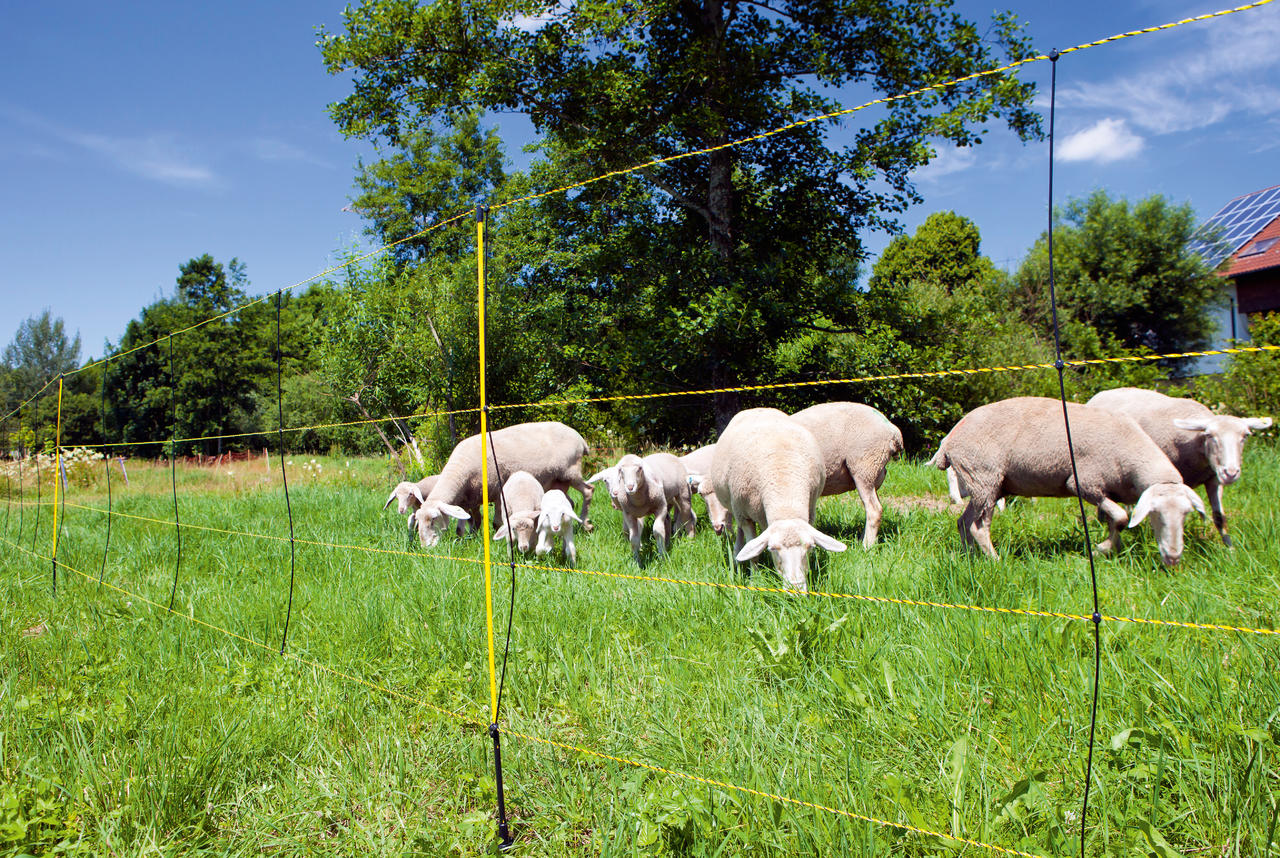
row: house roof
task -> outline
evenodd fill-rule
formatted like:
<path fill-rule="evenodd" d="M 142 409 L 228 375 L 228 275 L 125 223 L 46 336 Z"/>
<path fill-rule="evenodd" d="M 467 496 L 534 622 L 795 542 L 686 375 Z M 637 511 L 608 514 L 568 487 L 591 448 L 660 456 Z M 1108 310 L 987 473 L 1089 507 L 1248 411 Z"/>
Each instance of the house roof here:
<path fill-rule="evenodd" d="M 1211 267 L 1215 267 L 1226 258 L 1239 251 L 1280 214 L 1280 184 L 1245 194 L 1232 199 L 1202 225 L 1190 239 L 1189 248 L 1200 255 Z"/>
<path fill-rule="evenodd" d="M 1273 219 L 1234 252 L 1221 272 L 1222 276 L 1235 276 L 1280 266 L 1280 215 Z"/>

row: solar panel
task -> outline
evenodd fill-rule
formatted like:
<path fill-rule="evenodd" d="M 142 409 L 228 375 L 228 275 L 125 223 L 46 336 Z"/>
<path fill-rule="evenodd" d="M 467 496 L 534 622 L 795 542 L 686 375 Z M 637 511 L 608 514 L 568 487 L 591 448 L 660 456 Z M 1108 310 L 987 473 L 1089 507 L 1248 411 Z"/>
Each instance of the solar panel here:
<path fill-rule="evenodd" d="M 1280 216 L 1280 186 L 1272 186 L 1230 201 L 1204 223 L 1191 238 L 1188 249 L 1198 254 L 1214 267 L 1237 250 L 1275 218 Z M 1218 240 L 1214 242 L 1215 233 Z"/>

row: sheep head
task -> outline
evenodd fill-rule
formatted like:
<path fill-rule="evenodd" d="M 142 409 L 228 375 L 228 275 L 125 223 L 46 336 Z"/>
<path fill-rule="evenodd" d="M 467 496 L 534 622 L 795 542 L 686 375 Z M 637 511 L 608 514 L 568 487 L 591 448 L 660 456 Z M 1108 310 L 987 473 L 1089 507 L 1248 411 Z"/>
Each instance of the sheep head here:
<path fill-rule="evenodd" d="M 493 541 L 512 540 L 513 534 L 518 550 L 522 553 L 527 553 L 533 546 L 534 539 L 537 532 L 538 510 L 523 510 L 510 514 L 507 520 L 493 535 Z"/>
<path fill-rule="evenodd" d="M 1200 433 L 1205 454 L 1217 480 L 1223 487 L 1234 482 L 1240 477 L 1244 439 L 1254 431 L 1260 431 L 1272 426 L 1272 418 L 1241 418 L 1224 415 L 1215 415 L 1207 417 L 1174 419 L 1173 423 L 1180 429 Z"/>
<path fill-rule="evenodd" d="M 1177 565 L 1183 551 L 1183 526 L 1187 513 L 1195 510 L 1203 518 L 1206 513 L 1199 497 L 1192 489 L 1181 483 L 1158 483 L 1147 488 L 1140 496 L 1127 527 L 1134 528 L 1149 517 L 1163 563 L 1167 566 Z"/>
<path fill-rule="evenodd" d="M 433 547 L 439 543 L 441 534 L 441 527 L 446 517 L 462 520 L 470 519 L 470 514 L 460 507 L 448 503 L 432 500 L 424 501 L 414 514 L 414 518 L 422 546 L 427 547 Z"/>
<path fill-rule="evenodd" d="M 806 566 L 809 552 L 815 545 L 833 552 L 843 552 L 847 547 L 834 538 L 816 529 L 808 522 L 802 519 L 784 519 L 771 524 L 755 538 L 745 544 L 735 557 L 740 563 L 753 558 L 768 548 L 774 560 L 775 568 L 788 585 L 802 591 L 807 590 Z"/>
<path fill-rule="evenodd" d="M 408 482 L 400 482 L 394 487 L 382 509 L 387 509 L 393 501 L 398 501 L 397 514 L 404 515 L 420 507 L 424 499 L 420 489 L 416 483 Z"/>

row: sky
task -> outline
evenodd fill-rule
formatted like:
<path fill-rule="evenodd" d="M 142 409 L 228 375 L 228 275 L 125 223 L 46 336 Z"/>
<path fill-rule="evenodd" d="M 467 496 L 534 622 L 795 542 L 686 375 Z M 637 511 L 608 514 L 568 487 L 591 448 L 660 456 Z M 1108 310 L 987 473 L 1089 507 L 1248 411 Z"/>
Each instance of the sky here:
<path fill-rule="evenodd" d="M 11 340 L 21 321 L 48 309 L 82 337 L 82 357 L 102 355 L 104 340 L 116 341 L 145 305 L 172 293 L 180 264 L 202 254 L 245 263 L 254 295 L 293 285 L 330 267 L 344 250 L 370 247 L 360 218 L 349 210 L 356 164 L 375 155 L 369 143 L 341 138 L 326 110 L 350 91 L 350 77 L 327 75 L 315 45 L 318 26 L 341 33 L 343 3 L 327 0 L 182 4 L 138 1 L 127 3 L 11 4 L 0 45 L 0 182 L 6 201 L 0 209 L 0 347 Z M 1234 196 L 1280 183 L 1280 50 L 1280 1 L 1262 8 L 1066 55 L 1058 63 L 1055 201 L 1084 196 L 1098 188 L 1132 200 L 1159 193 L 1207 218 Z M 993 125 L 979 147 L 943 150 L 915 179 L 924 201 L 901 220 L 910 231 L 934 211 L 952 210 L 973 220 L 981 230 L 984 251 L 1001 267 L 1014 268 L 1047 224 L 1047 145 L 1019 143 L 1008 130 Z M 1016 11 L 1039 50 L 1063 47 L 1223 8 L 1227 0 L 1081 0 L 1071 3 L 958 1 L 957 10 L 983 22 L 998 8 Z M 502 117 L 498 123 L 514 166 L 523 166 L 531 129 L 520 117 Z M 1037 105 L 1047 113 L 1049 63 L 1025 65 L 1019 75 L 1038 84 Z M 872 107 L 831 125 L 833 142 L 882 116 Z M 890 237 L 866 235 L 867 250 L 878 254 Z"/>

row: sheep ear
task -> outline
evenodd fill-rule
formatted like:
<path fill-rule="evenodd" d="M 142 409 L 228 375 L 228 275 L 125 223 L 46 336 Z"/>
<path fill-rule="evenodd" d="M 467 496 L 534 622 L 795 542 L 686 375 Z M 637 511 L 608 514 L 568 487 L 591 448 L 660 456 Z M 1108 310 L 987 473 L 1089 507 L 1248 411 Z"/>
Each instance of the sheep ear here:
<path fill-rule="evenodd" d="M 770 535 L 770 528 L 767 528 L 753 539 L 746 543 L 736 556 L 737 562 L 743 562 L 757 556 L 763 552 L 767 546 Z"/>
<path fill-rule="evenodd" d="M 691 473 L 687 475 L 687 482 L 691 490 L 696 493 L 700 492 L 702 484 L 705 478 L 703 475 L 695 473 Z"/>
<path fill-rule="evenodd" d="M 493 541 L 500 541 L 506 539 L 508 534 L 508 526 L 504 523 L 493 535 Z"/>
<path fill-rule="evenodd" d="M 396 500 L 396 493 L 393 489 L 382 509 L 384 510 L 388 509 L 391 504 Z"/>
<path fill-rule="evenodd" d="M 842 552 L 846 550 L 846 546 L 838 540 L 818 530 L 811 525 L 809 527 L 810 534 L 813 538 L 816 545 L 829 551 L 834 552 Z"/>
<path fill-rule="evenodd" d="M 1272 418 L 1268 417 L 1254 417 L 1250 418 L 1244 418 L 1245 423 L 1248 428 L 1253 431 L 1260 431 L 1269 428 L 1272 424 Z"/>
<path fill-rule="evenodd" d="M 409 491 L 420 503 L 425 503 L 425 499 L 419 486 L 415 483 L 411 483 L 407 485 Z"/>
<path fill-rule="evenodd" d="M 411 513 L 407 515 L 407 526 L 408 530 L 412 532 L 415 528 L 415 513 Z"/>
<path fill-rule="evenodd" d="M 615 467 L 611 467 L 601 470 L 585 481 L 589 484 L 593 484 L 602 480 L 607 480 L 611 478 L 611 473 L 615 471 Z"/>
<path fill-rule="evenodd" d="M 570 506 L 567 513 L 571 519 L 580 524 L 582 523 L 582 520 Z"/>
<path fill-rule="evenodd" d="M 1209 421 L 1205 418 L 1176 418 L 1172 421 L 1176 427 L 1186 430 L 1201 432 L 1206 431 Z"/>
<path fill-rule="evenodd" d="M 1203 521 L 1206 515 L 1204 506 L 1198 494 L 1188 486 L 1184 486 L 1185 492 L 1192 506 L 1200 516 Z"/>
<path fill-rule="evenodd" d="M 1147 516 L 1153 507 L 1153 503 L 1151 495 L 1151 488 L 1148 488 L 1140 497 L 1131 515 L 1128 527 L 1131 529 L 1137 527 Z"/>
<path fill-rule="evenodd" d="M 438 506 L 440 512 L 456 519 L 469 520 L 471 517 L 467 511 L 455 505 L 446 503 L 442 503 Z"/>

